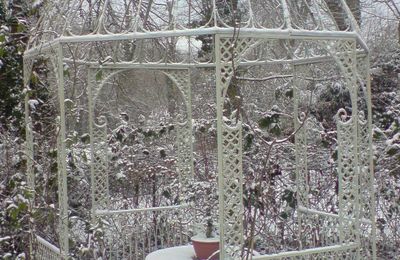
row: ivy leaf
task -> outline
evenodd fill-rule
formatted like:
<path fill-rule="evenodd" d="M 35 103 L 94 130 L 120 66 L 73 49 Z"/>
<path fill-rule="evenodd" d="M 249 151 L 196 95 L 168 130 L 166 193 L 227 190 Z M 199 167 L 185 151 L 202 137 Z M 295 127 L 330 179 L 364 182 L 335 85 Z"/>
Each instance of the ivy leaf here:
<path fill-rule="evenodd" d="M 287 89 L 285 92 L 285 96 L 288 98 L 293 98 L 293 88 L 289 88 L 291 89 Z"/>
<path fill-rule="evenodd" d="M 270 133 L 275 135 L 277 136 L 281 134 L 281 127 L 279 123 L 280 123 L 280 115 L 277 113 L 273 113 L 265 116 L 258 121 L 259 126 L 261 129 L 265 129 L 269 131 Z"/>
<path fill-rule="evenodd" d="M 19 33 L 27 31 L 26 30 L 26 26 L 24 24 L 20 23 L 17 25 L 17 32 Z"/>
<path fill-rule="evenodd" d="M 171 194 L 170 191 L 166 190 L 164 190 L 163 193 L 162 193 L 165 198 L 170 199 L 171 198 Z"/>
<path fill-rule="evenodd" d="M 293 190 L 285 189 L 283 195 L 282 194 L 282 199 L 287 202 L 287 203 L 291 208 L 295 208 L 296 207 L 296 203 L 295 192 L 291 191 Z"/>
<path fill-rule="evenodd" d="M 244 146 L 244 151 L 248 151 L 251 147 L 253 143 L 254 137 L 254 135 L 250 133 L 246 135 L 244 139 L 244 143 L 243 148 Z"/>
<path fill-rule="evenodd" d="M 288 213 L 284 211 L 285 212 L 281 212 L 280 215 L 280 216 L 282 219 L 286 219 L 290 216 L 289 215 Z"/>
<path fill-rule="evenodd" d="M 102 80 L 103 74 L 101 70 L 97 72 L 95 77 L 97 81 L 98 81 Z"/>
<path fill-rule="evenodd" d="M 388 154 L 386 155 L 392 156 L 398 153 L 399 151 L 399 147 L 397 146 L 393 146 L 389 148 L 386 153 Z"/>
<path fill-rule="evenodd" d="M 39 76 L 34 70 L 31 75 L 31 79 L 30 79 L 32 84 L 36 84 L 35 85 L 39 83 Z"/>
<path fill-rule="evenodd" d="M 258 123 L 260 128 L 262 129 L 269 128 L 274 121 L 273 117 L 270 115 L 268 115 L 260 119 Z"/>

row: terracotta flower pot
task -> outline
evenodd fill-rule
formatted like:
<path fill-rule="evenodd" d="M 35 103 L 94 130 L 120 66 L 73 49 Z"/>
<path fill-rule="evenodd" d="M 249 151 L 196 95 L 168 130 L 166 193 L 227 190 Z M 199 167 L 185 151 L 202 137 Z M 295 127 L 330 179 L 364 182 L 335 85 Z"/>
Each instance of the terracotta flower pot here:
<path fill-rule="evenodd" d="M 219 237 L 209 238 L 207 238 L 203 236 L 195 236 L 191 238 L 192 243 L 198 260 L 204 260 L 208 259 L 212 254 L 213 256 L 213 257 L 209 259 L 214 260 L 218 260 L 219 258 L 219 253 L 218 253 L 214 255 L 213 254 L 219 250 Z"/>

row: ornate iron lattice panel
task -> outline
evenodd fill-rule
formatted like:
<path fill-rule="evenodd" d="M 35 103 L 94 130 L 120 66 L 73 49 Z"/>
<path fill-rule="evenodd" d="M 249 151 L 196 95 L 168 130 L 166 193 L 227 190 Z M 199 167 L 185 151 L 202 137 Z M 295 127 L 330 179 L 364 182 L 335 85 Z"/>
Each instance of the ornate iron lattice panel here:
<path fill-rule="evenodd" d="M 374 220 L 375 212 L 375 203 L 371 202 L 374 200 L 373 183 L 373 175 L 371 172 L 370 162 L 371 158 L 370 147 L 370 133 L 368 125 L 363 113 L 360 112 L 358 130 L 358 137 L 359 143 L 358 143 L 360 171 L 359 173 L 360 189 L 360 218 L 370 222 L 367 224 L 363 222 L 360 226 L 361 252 L 361 256 L 366 259 L 371 258 L 376 255 L 375 228 Z"/>
<path fill-rule="evenodd" d="M 92 191 L 93 209 L 106 209 L 108 205 L 109 201 L 109 194 L 108 171 L 108 162 L 107 153 L 108 149 L 107 140 L 107 124 L 106 119 L 103 115 L 98 118 L 98 123 L 92 121 L 92 126 L 91 139 L 94 139 L 91 143 L 91 153 Z"/>
<path fill-rule="evenodd" d="M 223 134 L 222 138 L 223 154 L 222 153 L 223 161 L 222 160 L 223 166 L 222 173 L 224 180 L 224 190 L 222 196 L 223 196 L 224 204 L 223 218 L 224 232 L 223 237 L 226 243 L 224 248 L 228 257 L 232 257 L 234 259 L 239 259 L 242 243 L 243 245 L 243 216 L 244 212 L 242 199 L 243 197 L 242 184 L 243 180 L 242 173 L 242 160 L 241 156 L 242 152 L 242 140 L 241 123 L 237 127 L 232 127 L 223 124 Z"/>
<path fill-rule="evenodd" d="M 337 119 L 338 149 L 339 201 L 339 209 L 340 233 L 341 241 L 359 241 L 359 232 L 360 196 L 359 185 L 358 138 L 358 117 L 357 90 L 358 92 L 357 77 L 356 44 L 355 40 L 339 40 L 325 43 L 329 51 L 339 67 L 344 77 L 347 88 L 350 94 L 352 109 L 352 114 L 349 120 L 346 112 L 343 108 L 338 112 Z"/>
<path fill-rule="evenodd" d="M 338 172 L 339 184 L 340 230 L 341 241 L 358 241 L 359 237 L 359 225 L 358 221 L 359 215 L 359 207 L 358 203 L 359 191 L 357 164 L 357 146 L 356 146 L 353 133 L 354 131 L 353 117 L 347 121 L 347 114 L 343 109 L 342 111 L 343 115 L 339 114 L 337 122 L 338 142 Z"/>
<path fill-rule="evenodd" d="M 107 142 L 107 122 L 104 116 L 95 117 L 95 111 L 94 113 L 95 106 L 99 92 L 106 79 L 112 74 L 112 70 L 101 70 L 89 69 L 88 82 L 89 124 L 91 151 L 91 165 L 90 163 L 91 177 L 92 208 L 93 212 L 99 209 L 106 209 L 109 203 L 109 194 L 108 171 L 108 164 L 107 151 L 108 147 Z"/>
<path fill-rule="evenodd" d="M 192 124 L 187 119 L 184 123 L 177 122 L 176 126 L 177 128 L 177 133 L 176 140 L 178 157 L 177 168 L 179 175 L 181 185 L 183 190 L 187 188 L 191 179 L 193 175 L 193 159 L 192 152 L 193 154 L 192 141 Z"/>
<path fill-rule="evenodd" d="M 243 243 L 243 214 L 244 210 L 242 201 L 243 195 L 242 185 L 243 181 L 242 158 L 242 130 L 241 115 L 237 119 L 232 118 L 232 122 L 236 121 L 233 126 L 229 126 L 224 120 L 223 115 L 223 111 L 224 101 L 227 97 L 227 93 L 231 80 L 235 73 L 236 65 L 242 54 L 255 42 L 250 38 L 222 38 L 216 37 L 217 52 L 216 59 L 217 64 L 216 68 L 217 78 L 217 117 L 218 121 L 217 125 L 218 133 L 218 169 L 219 192 L 219 218 L 220 234 L 221 238 L 220 243 L 220 257 L 224 259 L 240 259 Z"/>

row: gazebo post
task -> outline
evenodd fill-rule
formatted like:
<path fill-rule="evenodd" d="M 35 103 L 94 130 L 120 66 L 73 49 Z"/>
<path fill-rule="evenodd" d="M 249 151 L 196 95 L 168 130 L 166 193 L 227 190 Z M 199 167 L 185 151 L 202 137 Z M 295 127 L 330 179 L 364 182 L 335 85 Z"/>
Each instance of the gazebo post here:
<path fill-rule="evenodd" d="M 357 71 L 356 66 L 357 62 L 356 57 L 356 44 L 355 40 L 340 40 L 333 43 L 332 54 L 336 60 L 344 76 L 346 86 L 350 94 L 352 108 L 350 120 L 348 119 L 346 111 L 342 109 L 338 112 L 337 121 L 338 147 L 338 167 L 339 189 L 339 235 L 341 243 L 354 242 L 360 243 L 360 190 L 359 181 L 360 177 L 358 147 L 358 97 Z"/>
<path fill-rule="evenodd" d="M 224 121 L 224 102 L 227 97 L 227 92 L 231 81 L 234 76 L 242 55 L 250 46 L 253 42 L 253 38 L 241 38 L 234 35 L 230 37 L 221 37 L 218 33 L 215 36 L 216 90 L 217 94 L 216 100 L 217 112 L 217 132 L 218 154 L 218 179 L 219 199 L 220 259 L 241 259 L 241 255 L 244 244 L 243 215 L 244 214 L 243 195 L 242 140 L 242 118 L 240 108 L 237 108 L 237 114 L 234 118 L 230 118 L 230 125 Z"/>
<path fill-rule="evenodd" d="M 54 67 L 57 85 L 59 106 L 59 126 L 57 140 L 57 151 L 58 173 L 58 189 L 59 211 L 59 239 L 61 258 L 63 259 L 67 259 L 69 254 L 69 233 L 68 204 L 67 176 L 66 157 L 66 122 L 65 99 L 63 55 L 62 44 L 57 44 L 55 48 L 55 53 L 50 53 L 50 59 Z"/>
<path fill-rule="evenodd" d="M 362 245 L 371 255 L 372 259 L 377 259 L 376 236 L 376 213 L 374 181 L 373 147 L 372 114 L 371 87 L 370 66 L 370 59 L 369 55 L 366 55 L 357 59 L 357 65 L 358 75 L 362 91 L 366 104 L 366 109 L 367 115 L 361 114 L 359 120 L 359 144 L 361 172 L 360 173 L 360 187 L 362 191 L 360 195 L 360 204 L 361 208 L 360 217 L 369 220 L 371 223 L 371 228 L 369 234 L 368 240 L 366 245 Z"/>
<path fill-rule="evenodd" d="M 34 162 L 34 145 L 32 125 L 32 119 L 30 115 L 29 98 L 30 93 L 29 92 L 28 85 L 30 81 L 34 59 L 31 57 L 23 57 L 23 86 L 25 90 L 24 105 L 25 124 L 26 130 L 25 129 L 26 145 L 25 150 L 26 162 L 26 166 L 27 184 L 31 194 L 29 205 L 29 211 L 32 212 L 35 204 L 35 185 Z M 29 250 L 30 255 L 33 256 L 34 254 L 34 248 L 35 240 L 34 227 L 30 227 Z"/>
<path fill-rule="evenodd" d="M 296 165 L 295 169 L 296 173 L 296 180 L 297 190 L 296 194 L 297 206 L 298 208 L 302 207 L 307 208 L 309 207 L 308 199 L 309 191 L 308 172 L 307 147 L 307 134 L 306 123 L 302 124 L 302 120 L 307 120 L 299 110 L 299 100 L 302 86 L 304 82 L 301 77 L 301 73 L 300 69 L 305 65 L 293 65 L 293 93 L 294 111 L 293 115 L 295 134 L 295 159 Z M 299 249 L 303 248 L 302 232 L 303 220 L 306 218 L 301 210 L 298 210 L 297 212 L 299 231 L 298 233 L 299 237 Z"/>

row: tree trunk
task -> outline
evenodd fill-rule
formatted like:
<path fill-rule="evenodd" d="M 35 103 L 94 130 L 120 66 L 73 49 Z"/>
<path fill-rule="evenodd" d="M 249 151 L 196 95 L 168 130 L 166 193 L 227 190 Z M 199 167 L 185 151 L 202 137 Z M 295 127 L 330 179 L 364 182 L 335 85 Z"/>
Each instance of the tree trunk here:
<path fill-rule="evenodd" d="M 347 29 L 346 18 L 344 11 L 340 4 L 338 0 L 326 0 L 326 3 L 335 20 L 339 30 L 343 31 Z M 358 24 L 360 24 L 361 16 L 360 4 L 360 0 L 346 0 L 347 4 L 352 12 Z"/>
<path fill-rule="evenodd" d="M 352 12 L 359 26 L 361 23 L 361 11 L 360 0 L 346 0 L 348 6 Z"/>

